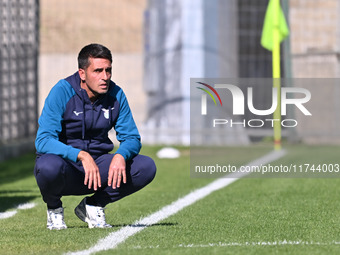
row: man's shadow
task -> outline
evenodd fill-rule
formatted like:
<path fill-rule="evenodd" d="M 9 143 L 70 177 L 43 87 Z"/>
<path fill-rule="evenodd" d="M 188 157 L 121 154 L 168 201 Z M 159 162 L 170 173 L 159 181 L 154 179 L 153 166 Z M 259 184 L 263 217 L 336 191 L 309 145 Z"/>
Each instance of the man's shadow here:
<path fill-rule="evenodd" d="M 128 227 L 128 226 L 132 227 L 136 227 L 136 228 L 140 227 L 141 228 L 150 227 L 154 227 L 161 226 L 159 227 L 166 226 L 173 226 L 178 225 L 177 221 L 176 223 L 168 222 L 163 222 L 165 223 L 161 223 L 149 224 L 116 224 L 112 225 L 112 229 L 117 228 Z M 88 226 L 84 226 L 86 225 L 82 226 L 68 226 L 68 228 L 88 228 Z"/>

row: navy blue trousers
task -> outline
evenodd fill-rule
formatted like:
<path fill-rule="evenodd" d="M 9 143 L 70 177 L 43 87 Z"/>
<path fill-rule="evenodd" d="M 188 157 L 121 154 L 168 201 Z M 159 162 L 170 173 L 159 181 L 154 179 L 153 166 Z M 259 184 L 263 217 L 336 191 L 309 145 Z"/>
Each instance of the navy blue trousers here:
<path fill-rule="evenodd" d="M 114 202 L 143 188 L 153 180 L 156 172 L 156 167 L 154 162 L 151 158 L 142 155 L 138 155 L 126 162 L 126 169 L 127 181 L 124 185 L 122 181 L 120 188 L 113 189 L 112 187 L 107 185 L 109 168 L 113 155 L 111 154 L 105 154 L 96 158 L 95 161 L 99 169 L 101 178 L 101 187 L 94 191 L 93 188 L 89 189 L 84 183 L 85 172 L 81 162 L 74 162 L 66 160 L 59 156 L 52 154 L 45 154 L 37 156 L 34 172 L 35 177 L 44 201 L 49 209 L 55 209 L 62 206 L 61 196 L 70 195 L 84 195 L 93 194 L 89 199 L 95 205 L 103 207 L 110 203 Z"/>

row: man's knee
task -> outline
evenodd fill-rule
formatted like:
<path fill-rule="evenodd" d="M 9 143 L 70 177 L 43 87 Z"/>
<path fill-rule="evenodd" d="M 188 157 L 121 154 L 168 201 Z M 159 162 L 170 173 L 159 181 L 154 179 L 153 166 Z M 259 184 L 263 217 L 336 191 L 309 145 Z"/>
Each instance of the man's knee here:
<path fill-rule="evenodd" d="M 137 177 L 139 186 L 145 186 L 151 182 L 154 178 L 156 173 L 156 166 L 154 160 L 147 156 L 141 155 L 137 155 L 133 160 L 134 162 L 132 167 L 135 169 L 131 169 L 133 173 L 132 172 L 132 177 Z"/>
<path fill-rule="evenodd" d="M 37 158 L 35 167 L 34 172 L 35 175 L 38 182 L 53 182 L 61 176 L 64 170 L 65 164 L 65 162 L 60 156 L 52 154 L 44 154 Z"/>
<path fill-rule="evenodd" d="M 156 168 L 157 170 L 154 160 L 149 157 L 145 156 L 144 157 L 144 165 L 143 170 L 145 173 L 150 183 L 154 178 L 156 174 Z"/>

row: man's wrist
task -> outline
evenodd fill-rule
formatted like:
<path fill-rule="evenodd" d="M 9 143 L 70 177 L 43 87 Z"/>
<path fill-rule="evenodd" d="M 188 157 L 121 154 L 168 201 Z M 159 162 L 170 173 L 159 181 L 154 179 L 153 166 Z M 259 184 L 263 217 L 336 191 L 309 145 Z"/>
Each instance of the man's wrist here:
<path fill-rule="evenodd" d="M 120 158 L 125 160 L 125 157 L 119 153 L 115 153 L 114 156 L 115 157 L 122 157 Z"/>
<path fill-rule="evenodd" d="M 89 153 L 85 151 L 81 151 L 78 153 L 77 160 L 79 161 L 83 161 L 89 154 Z"/>

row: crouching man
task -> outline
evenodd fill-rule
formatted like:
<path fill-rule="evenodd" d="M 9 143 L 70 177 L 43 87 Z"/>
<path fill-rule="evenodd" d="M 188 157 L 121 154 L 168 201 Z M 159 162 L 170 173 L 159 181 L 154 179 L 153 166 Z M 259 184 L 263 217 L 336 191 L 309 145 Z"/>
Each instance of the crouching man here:
<path fill-rule="evenodd" d="M 45 102 L 42 113 L 39 119 L 39 126 L 36 139 L 37 156 L 34 174 L 44 201 L 47 205 L 47 229 L 67 229 L 64 219 L 64 213 L 61 198 L 68 195 L 91 195 L 84 198 L 75 209 L 75 214 L 91 228 L 104 228 L 111 227 L 105 220 L 104 208 L 107 204 L 112 203 L 141 189 L 152 181 L 156 172 L 156 166 L 151 158 L 139 154 L 141 146 L 140 136 L 136 126 L 125 95 L 121 88 L 111 81 L 112 57 L 110 50 L 100 44 L 91 44 L 84 47 L 78 55 L 78 64 L 79 70 L 72 75 L 59 81 L 51 90 Z M 109 154 L 113 149 L 113 145 L 107 134 L 114 127 L 120 145 L 114 154 Z"/>

